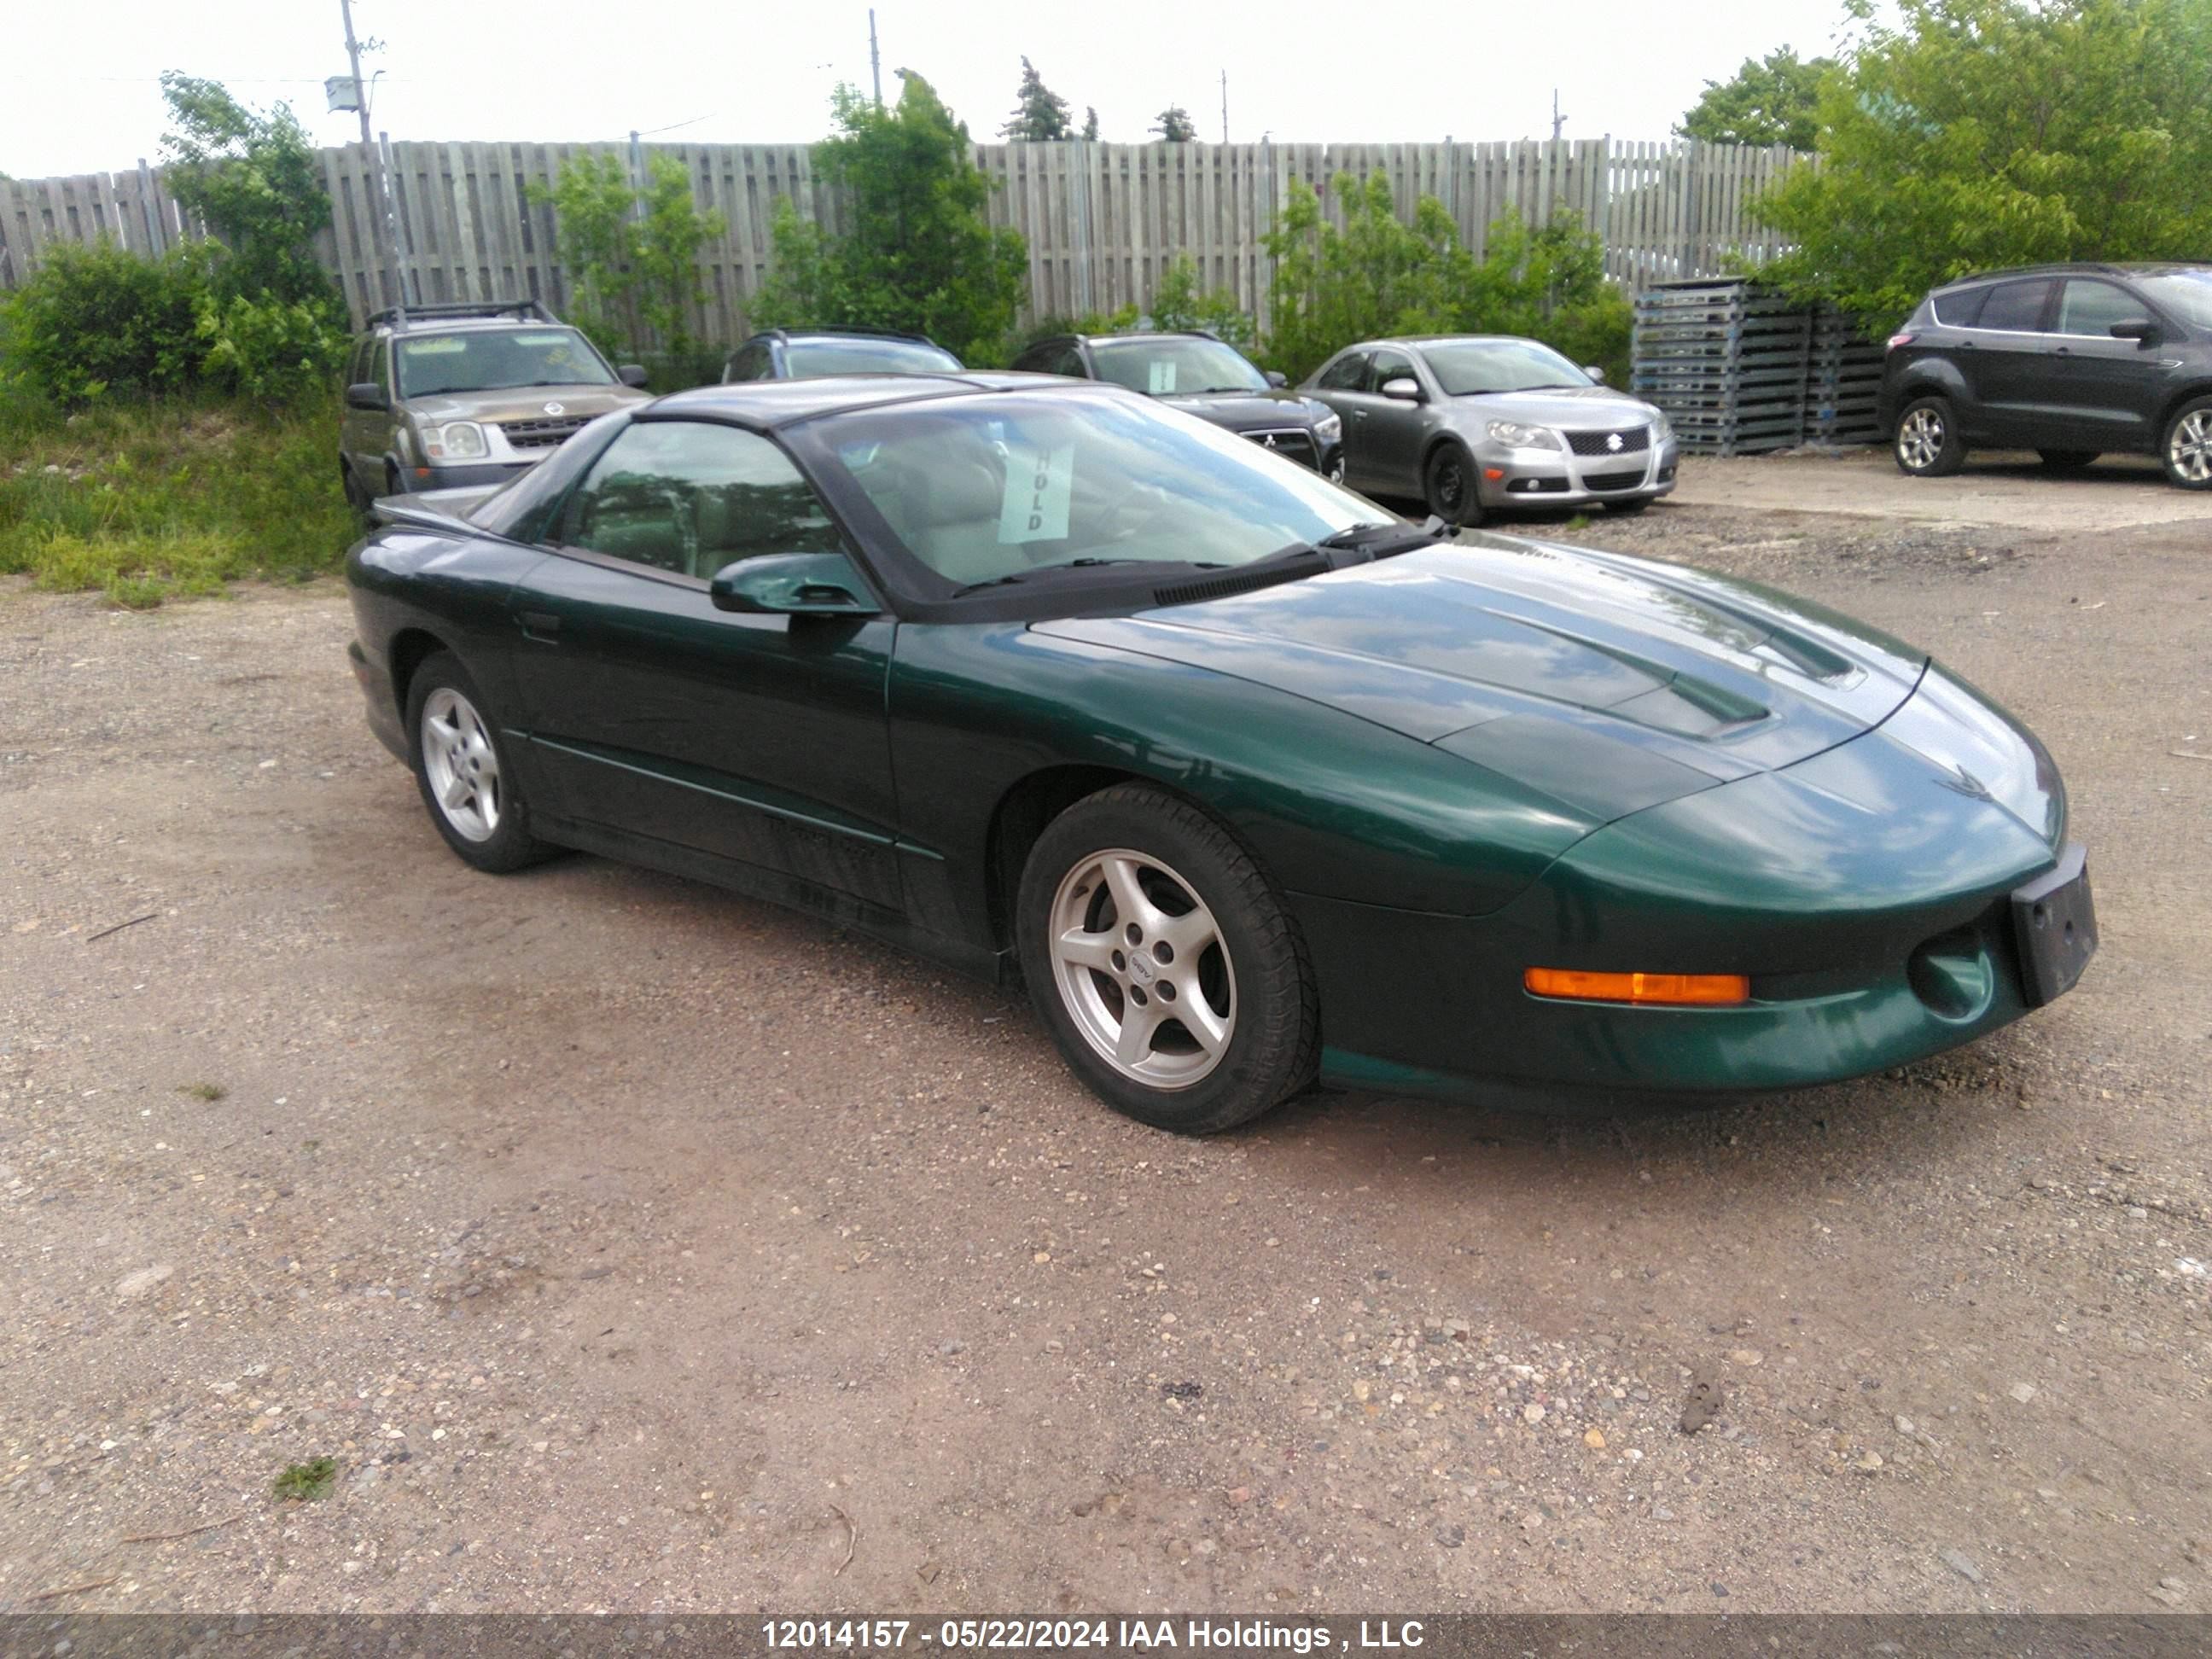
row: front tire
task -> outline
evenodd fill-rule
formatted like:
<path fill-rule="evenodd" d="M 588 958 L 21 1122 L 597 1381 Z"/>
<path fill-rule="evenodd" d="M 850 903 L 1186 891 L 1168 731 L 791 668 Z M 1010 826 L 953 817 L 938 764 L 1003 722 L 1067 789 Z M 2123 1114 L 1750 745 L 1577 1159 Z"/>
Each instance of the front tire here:
<path fill-rule="evenodd" d="M 2160 453 L 2168 480 L 2179 488 L 2199 490 L 2212 489 L 2212 397 L 2199 397 L 2182 404 L 2168 424 L 2162 440 Z"/>
<path fill-rule="evenodd" d="M 1911 477 L 1940 477 L 1956 473 L 1964 464 L 1966 453 L 1951 404 L 1944 397 L 1929 396 L 1913 399 L 1901 412 L 1893 453 L 1899 471 Z"/>
<path fill-rule="evenodd" d="M 408 686 L 407 709 L 410 760 L 432 823 L 455 854 L 478 871 L 507 874 L 539 861 L 554 851 L 529 833 L 529 809 L 482 695 L 453 654 L 440 651 L 420 664 Z"/>
<path fill-rule="evenodd" d="M 1446 441 L 1431 451 L 1424 467 L 1423 478 L 1425 502 L 1431 513 L 1457 528 L 1480 525 L 1486 514 L 1478 496 L 1478 467 L 1468 448 L 1455 441 Z"/>
<path fill-rule="evenodd" d="M 1319 1064 L 1319 1020 L 1313 974 L 1297 926 L 1264 873 L 1223 827 L 1188 802 L 1146 785 L 1121 785 L 1086 798 L 1049 823 L 1025 860 L 1015 909 L 1018 957 L 1033 1004 L 1073 1071 L 1114 1109 L 1156 1127 L 1193 1135 L 1217 1133 L 1257 1116 L 1310 1084 Z"/>

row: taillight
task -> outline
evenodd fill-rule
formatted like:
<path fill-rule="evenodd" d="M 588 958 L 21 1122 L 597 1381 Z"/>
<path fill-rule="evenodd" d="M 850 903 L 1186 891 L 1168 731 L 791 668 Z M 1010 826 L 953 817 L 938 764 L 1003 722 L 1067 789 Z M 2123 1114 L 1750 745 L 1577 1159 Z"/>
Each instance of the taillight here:
<path fill-rule="evenodd" d="M 1887 343 L 1887 349 L 1892 350 L 1913 343 L 1917 337 L 1912 331 L 1902 331 L 1890 336 Z"/>

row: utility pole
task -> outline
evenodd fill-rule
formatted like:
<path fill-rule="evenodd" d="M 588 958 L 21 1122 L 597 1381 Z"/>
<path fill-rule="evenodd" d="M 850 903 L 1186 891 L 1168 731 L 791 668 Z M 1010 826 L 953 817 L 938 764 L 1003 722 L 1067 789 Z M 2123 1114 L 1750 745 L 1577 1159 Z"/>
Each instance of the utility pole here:
<path fill-rule="evenodd" d="M 1229 143 L 1229 129 L 1227 76 L 1225 67 L 1221 72 L 1221 85 L 1222 142 L 1224 146 Z"/>
<path fill-rule="evenodd" d="M 1559 89 L 1554 88 L 1553 103 L 1552 138 L 1554 143 L 1559 142 L 1561 137 L 1565 118 L 1560 111 Z"/>
<path fill-rule="evenodd" d="M 883 103 L 880 74 L 880 60 L 874 8 L 871 7 L 868 13 L 871 66 L 875 104 L 880 110 Z"/>
<path fill-rule="evenodd" d="M 349 0 L 339 0 L 361 135 L 362 155 L 374 198 L 370 216 L 372 242 L 382 244 L 377 249 L 380 276 L 390 276 L 396 301 L 404 312 L 406 298 L 404 273 L 398 269 L 398 235 L 388 180 L 388 149 L 378 145 L 372 131 L 368 88 L 362 74 L 362 45 L 355 33 Z"/>

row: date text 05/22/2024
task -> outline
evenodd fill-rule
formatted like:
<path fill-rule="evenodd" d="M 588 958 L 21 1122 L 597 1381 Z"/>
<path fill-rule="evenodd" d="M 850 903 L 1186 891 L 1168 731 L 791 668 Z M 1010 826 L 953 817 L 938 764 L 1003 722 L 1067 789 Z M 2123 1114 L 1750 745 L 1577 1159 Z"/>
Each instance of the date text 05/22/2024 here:
<path fill-rule="evenodd" d="M 839 1617 L 769 1619 L 762 1626 L 767 1646 L 778 1650 L 886 1651 L 924 1646 L 957 1650 L 1278 1650 L 1297 1655 L 1365 1650 L 1409 1650 L 1423 1646 L 1424 1631 L 1420 1620 L 1362 1620 L 1348 1632 L 1318 1623 L 1249 1620 L 1015 1618 L 927 1620 Z"/>

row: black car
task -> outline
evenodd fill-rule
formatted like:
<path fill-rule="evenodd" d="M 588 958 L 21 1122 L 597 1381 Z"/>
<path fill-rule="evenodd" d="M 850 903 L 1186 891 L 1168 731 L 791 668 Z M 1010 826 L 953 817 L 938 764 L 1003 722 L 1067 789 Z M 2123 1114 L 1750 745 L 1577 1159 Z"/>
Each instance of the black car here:
<path fill-rule="evenodd" d="M 1240 352 L 1214 335 L 1200 331 L 1164 331 L 1109 335 L 1066 334 L 1044 338 L 1024 349 L 1012 364 L 1013 368 L 1108 381 L 1158 398 L 1341 482 L 1345 465 L 1342 420 L 1327 404 L 1287 388 L 1284 375 L 1261 370 Z"/>
<path fill-rule="evenodd" d="M 2156 454 L 2172 483 L 2185 489 L 2212 489 L 2212 265 L 2083 263 L 2002 270 L 1966 279 L 1932 290 L 1888 344 L 1880 412 L 1900 470 L 1918 477 L 1956 472 L 1971 447 L 2034 449 L 2052 469 L 2077 469 L 2111 452 Z"/>
<path fill-rule="evenodd" d="M 920 374 L 958 374 L 963 368 L 957 357 L 924 334 L 849 326 L 768 330 L 751 336 L 732 351 L 726 362 L 722 380 L 725 384 L 769 380 L 805 379 L 867 373 Z"/>

